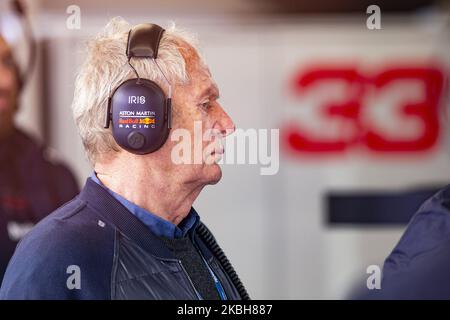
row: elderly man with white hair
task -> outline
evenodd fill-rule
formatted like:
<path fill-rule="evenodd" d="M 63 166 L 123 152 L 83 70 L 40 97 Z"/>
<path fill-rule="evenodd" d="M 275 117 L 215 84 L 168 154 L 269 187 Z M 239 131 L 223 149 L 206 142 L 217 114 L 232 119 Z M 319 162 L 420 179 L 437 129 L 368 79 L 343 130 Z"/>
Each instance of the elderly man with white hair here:
<path fill-rule="evenodd" d="M 173 26 L 166 30 L 154 25 L 140 25 L 134 28 L 120 18 L 115 18 L 105 27 L 104 31 L 89 43 L 86 58 L 77 77 L 72 108 L 75 120 L 88 157 L 95 170 L 79 195 L 43 220 L 20 243 L 8 267 L 0 292 L 1 299 L 188 299 L 229 300 L 248 299 L 248 295 L 234 270 L 212 235 L 191 206 L 206 185 L 218 183 L 222 174 L 217 162 L 223 152 L 219 141 L 234 130 L 234 124 L 218 102 L 219 91 L 197 50 L 195 38 Z M 193 137 L 181 150 L 191 156 L 198 147 L 198 130 L 211 133 L 209 138 L 201 137 L 202 156 L 200 161 L 187 162 L 176 159 L 179 142 L 174 135 L 183 132 Z M 145 118 L 138 116 L 137 107 L 150 101 L 150 105 L 160 103 L 161 111 L 145 111 Z M 146 96 L 147 84 L 153 91 L 157 87 L 161 94 Z M 122 97 L 131 92 L 138 92 L 137 96 L 129 95 L 126 102 Z M 149 28 L 159 31 L 146 34 Z M 119 113 L 116 108 L 129 108 Z"/>

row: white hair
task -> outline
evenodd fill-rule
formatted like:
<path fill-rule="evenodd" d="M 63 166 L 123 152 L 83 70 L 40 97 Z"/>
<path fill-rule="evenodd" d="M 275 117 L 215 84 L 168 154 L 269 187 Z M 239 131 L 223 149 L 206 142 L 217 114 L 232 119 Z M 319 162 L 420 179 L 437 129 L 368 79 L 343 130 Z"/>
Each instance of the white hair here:
<path fill-rule="evenodd" d="M 116 17 L 111 20 L 98 36 L 88 42 L 85 59 L 76 77 L 74 97 L 72 104 L 73 115 L 86 152 L 90 161 L 93 165 L 104 154 L 121 150 L 113 138 L 111 128 L 107 129 L 103 127 L 109 94 L 123 82 L 136 76 L 127 63 L 126 48 L 128 33 L 132 26 L 122 18 Z M 166 30 L 161 39 L 158 51 L 158 65 L 171 84 L 187 84 L 189 80 L 185 61 L 180 51 L 181 41 L 193 47 L 197 48 L 197 41 L 196 37 L 183 30 L 177 29 L 173 23 Z M 130 61 L 137 71 L 140 77 L 149 79 L 155 82 L 163 89 L 167 89 L 168 85 L 155 63 L 149 59 L 134 59 Z"/>

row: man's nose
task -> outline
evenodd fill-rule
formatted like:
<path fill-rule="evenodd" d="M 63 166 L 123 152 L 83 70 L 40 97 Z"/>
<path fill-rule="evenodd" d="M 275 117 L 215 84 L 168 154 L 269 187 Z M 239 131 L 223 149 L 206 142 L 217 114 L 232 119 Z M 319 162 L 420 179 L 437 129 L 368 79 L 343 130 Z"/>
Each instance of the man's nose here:
<path fill-rule="evenodd" d="M 233 121 L 229 115 L 225 112 L 223 108 L 219 105 L 217 117 L 217 121 L 216 123 L 223 137 L 225 137 L 231 134 L 235 131 L 235 125 Z"/>

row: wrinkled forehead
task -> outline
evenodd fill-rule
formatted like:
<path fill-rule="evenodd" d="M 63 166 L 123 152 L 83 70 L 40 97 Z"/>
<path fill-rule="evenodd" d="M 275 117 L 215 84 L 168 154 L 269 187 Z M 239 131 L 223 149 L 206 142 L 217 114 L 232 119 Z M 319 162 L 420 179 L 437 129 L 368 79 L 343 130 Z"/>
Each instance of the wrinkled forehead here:
<path fill-rule="evenodd" d="M 215 85 L 213 78 L 208 67 L 204 62 L 198 53 L 196 49 L 184 41 L 180 40 L 179 47 L 180 52 L 185 60 L 186 66 L 186 70 L 191 80 L 196 79 L 194 80 L 199 81 L 207 85 Z"/>

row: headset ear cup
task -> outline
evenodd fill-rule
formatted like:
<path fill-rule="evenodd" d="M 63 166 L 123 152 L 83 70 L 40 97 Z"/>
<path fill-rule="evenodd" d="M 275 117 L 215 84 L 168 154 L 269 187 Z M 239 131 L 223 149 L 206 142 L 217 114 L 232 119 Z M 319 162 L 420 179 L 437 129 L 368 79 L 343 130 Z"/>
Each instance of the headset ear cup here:
<path fill-rule="evenodd" d="M 124 82 L 112 93 L 110 105 L 113 137 L 119 146 L 128 151 L 135 154 L 146 154 L 151 153 L 157 150 L 166 142 L 169 133 L 167 104 L 167 100 L 163 91 L 155 82 L 147 79 L 139 79 L 135 78 Z"/>

